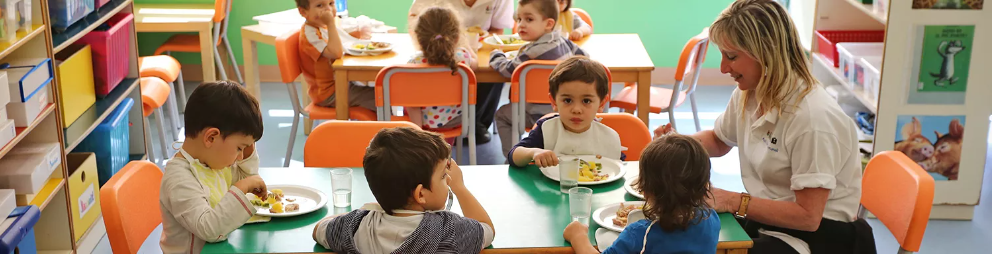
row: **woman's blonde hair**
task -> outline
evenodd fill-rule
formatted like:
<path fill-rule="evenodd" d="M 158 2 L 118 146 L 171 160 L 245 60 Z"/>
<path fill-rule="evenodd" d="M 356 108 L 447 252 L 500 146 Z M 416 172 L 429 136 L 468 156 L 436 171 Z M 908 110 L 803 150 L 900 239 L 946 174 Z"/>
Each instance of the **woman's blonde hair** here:
<path fill-rule="evenodd" d="M 773 0 L 737 0 L 721 13 L 710 28 L 710 38 L 718 47 L 739 50 L 755 59 L 762 67 L 764 72 L 756 87 L 743 92 L 743 105 L 747 105 L 749 98 L 753 95 L 759 106 L 759 114 L 763 114 L 773 109 L 778 109 L 779 116 L 783 111 L 783 104 L 793 99 L 796 104 L 813 90 L 818 82 L 811 73 L 809 60 L 806 56 L 795 27 L 785 8 Z"/>

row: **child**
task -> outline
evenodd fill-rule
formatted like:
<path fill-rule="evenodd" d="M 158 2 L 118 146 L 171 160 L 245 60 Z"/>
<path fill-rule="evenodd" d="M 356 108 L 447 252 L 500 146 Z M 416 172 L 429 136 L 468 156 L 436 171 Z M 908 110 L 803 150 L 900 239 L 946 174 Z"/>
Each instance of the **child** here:
<path fill-rule="evenodd" d="M 643 211 L 646 218 L 635 222 L 629 222 L 613 244 L 602 253 L 712 253 L 716 251 L 720 227 L 720 220 L 717 214 L 706 202 L 709 191 L 710 165 L 709 156 L 701 144 L 693 138 L 676 134 L 669 134 L 653 141 L 644 149 L 640 162 L 640 173 L 635 189 L 643 193 L 646 201 Z M 599 253 L 591 244 L 588 237 L 588 228 L 581 223 L 573 222 L 564 230 L 564 238 L 571 243 L 576 254 Z"/>
<path fill-rule="evenodd" d="M 185 117 L 186 139 L 179 151 L 166 165 L 160 188 L 160 206 L 163 228 L 160 244 L 163 253 L 199 253 L 205 242 L 216 242 L 225 240 L 228 234 L 241 226 L 254 215 L 255 211 L 245 193 L 252 193 L 259 196 L 267 193 L 265 182 L 257 175 L 259 163 L 253 144 L 262 137 L 263 125 L 258 101 L 238 84 L 226 80 L 202 84 L 194 90 L 187 103 Z"/>
<path fill-rule="evenodd" d="M 363 161 L 364 172 L 370 189 L 378 204 L 371 203 L 349 213 L 326 218 L 318 222 L 312 237 L 318 244 L 337 253 L 478 253 L 493 242 L 494 235 L 493 224 L 486 211 L 465 186 L 460 168 L 450 160 L 450 148 L 438 134 L 410 128 L 382 129 L 371 141 Z M 458 200 L 465 217 L 444 210 L 450 188 Z"/>
<path fill-rule="evenodd" d="M 414 32 L 415 40 L 423 51 L 414 54 L 409 63 L 423 63 L 435 65 L 442 65 L 451 67 L 452 71 L 456 71 L 459 63 L 474 67 L 478 65 L 474 50 L 468 50 L 467 41 L 463 40 L 460 22 L 454 12 L 449 9 L 440 7 L 430 7 L 418 16 Z M 461 124 L 461 105 L 447 106 L 439 106 L 419 108 L 407 108 L 407 112 L 414 123 L 425 128 L 449 128 Z"/>
<path fill-rule="evenodd" d="M 572 4 L 572 0 L 557 0 L 560 12 L 556 29 L 560 30 L 562 34 L 567 36 L 572 40 L 579 40 L 588 35 L 592 34 L 592 27 L 586 23 L 580 17 L 570 10 Z"/>
<path fill-rule="evenodd" d="M 520 48 L 518 56 L 509 60 L 504 53 L 497 49 L 492 52 L 490 59 L 491 67 L 507 78 L 511 77 L 517 66 L 529 60 L 562 60 L 577 55 L 587 55 L 584 51 L 559 33 L 554 31 L 557 22 L 560 9 L 556 0 L 520 0 L 518 8 L 518 32 L 522 40 L 532 42 Z M 512 137 L 512 114 L 510 105 L 502 105 L 495 114 L 497 128 L 502 144 L 503 153 L 507 154 L 511 148 L 521 137 Z M 527 127 L 533 125 L 539 117 L 552 112 L 552 106 L 545 104 L 533 104 L 527 103 L 524 108 L 529 116 L 525 119 Z"/>
<path fill-rule="evenodd" d="M 334 0 L 296 0 L 298 12 L 307 20 L 301 29 L 299 51 L 301 61 L 300 65 L 304 78 L 309 86 L 308 94 L 315 105 L 323 107 L 335 107 L 335 83 L 332 65 L 334 60 L 339 59 L 343 56 L 344 51 L 336 21 L 336 10 Z M 348 97 L 349 106 L 358 106 L 376 111 L 374 88 L 355 84 L 349 84 Z"/>
<path fill-rule="evenodd" d="M 567 154 L 572 155 L 600 155 L 607 158 L 621 160 L 625 157 L 621 152 L 620 138 L 617 132 L 604 124 L 594 121 L 597 113 L 602 111 L 605 106 L 605 99 L 609 85 L 605 68 L 599 63 L 582 56 L 576 56 L 559 63 L 552 72 L 549 81 L 552 106 L 558 115 L 538 120 L 537 125 L 529 134 L 509 151 L 507 157 L 511 165 L 519 167 L 527 164 L 533 160 L 540 168 L 558 165 L 557 155 Z"/>

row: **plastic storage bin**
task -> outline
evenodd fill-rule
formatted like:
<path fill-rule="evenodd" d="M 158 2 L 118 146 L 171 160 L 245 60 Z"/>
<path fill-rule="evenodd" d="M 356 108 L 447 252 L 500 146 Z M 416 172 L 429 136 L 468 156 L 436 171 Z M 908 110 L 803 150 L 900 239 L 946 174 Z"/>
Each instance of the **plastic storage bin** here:
<path fill-rule="evenodd" d="M 815 33 L 818 44 L 818 51 L 826 60 L 833 61 L 835 69 L 839 67 L 838 54 L 835 45 L 836 43 L 845 42 L 884 42 L 885 33 L 884 30 L 866 31 L 839 31 L 817 30 Z"/>
<path fill-rule="evenodd" d="M 129 13 L 119 13 L 109 19 L 106 24 L 109 28 L 102 30 L 99 28 L 81 38 L 77 43 L 84 43 L 92 46 L 93 56 L 93 65 L 95 81 L 96 95 L 102 97 L 108 94 L 125 78 L 129 71 L 130 61 L 129 49 L 130 45 L 129 41 L 133 19 L 133 15 Z"/>
<path fill-rule="evenodd" d="M 134 103 L 131 98 L 125 98 L 117 108 L 101 123 L 94 129 L 92 133 L 81 142 L 73 152 L 92 152 L 96 154 L 97 167 L 99 178 L 99 185 L 101 186 L 105 183 L 125 165 L 129 162 L 129 112 Z"/>
<path fill-rule="evenodd" d="M 20 144 L 16 147 L 6 156 L 0 160 L 0 168 L 5 169 L 0 171 L 0 188 L 9 189 L 14 189 L 17 195 L 35 194 L 42 189 L 54 170 L 58 167 L 61 160 L 59 145 L 56 141 L 55 143 L 36 143 Z"/>
<path fill-rule="evenodd" d="M 100 190 L 96 158 L 93 153 L 69 153 L 66 158 L 67 162 L 66 164 L 72 173 L 68 180 L 69 196 L 70 208 L 73 220 L 73 228 L 75 228 L 74 240 L 78 242 L 83 235 L 93 224 L 101 214 L 100 199 Z"/>
<path fill-rule="evenodd" d="M 858 77 L 862 83 L 866 94 L 870 100 L 877 101 L 880 89 L 880 73 L 882 58 L 880 57 L 866 57 L 861 59 L 856 67 L 860 72 Z"/>
<path fill-rule="evenodd" d="M 56 55 L 57 63 L 56 71 L 60 86 L 59 87 L 61 95 L 59 107 L 62 114 L 63 122 L 64 126 L 69 126 L 80 116 L 94 104 L 96 99 L 93 75 L 93 64 L 91 47 L 88 45 L 72 45 Z"/>
<path fill-rule="evenodd" d="M 94 0 L 48 0 L 49 12 L 51 20 L 51 25 L 53 29 L 59 32 L 64 31 L 70 26 L 95 10 L 95 4 Z"/>
<path fill-rule="evenodd" d="M 35 225 L 41 217 L 41 212 L 37 206 L 22 206 L 17 208 L 2 222 L 7 228 L 0 228 L 0 232 L 4 232 L 0 237 L 0 253 L 9 254 L 36 254 L 37 252 L 35 237 L 35 233 L 33 229 Z"/>
<path fill-rule="evenodd" d="M 850 43 L 837 43 L 836 46 L 839 57 L 839 68 L 847 79 L 850 84 L 855 82 L 854 68 L 857 62 L 863 57 L 881 57 L 883 53 L 883 43 L 867 43 L 854 42 Z"/>

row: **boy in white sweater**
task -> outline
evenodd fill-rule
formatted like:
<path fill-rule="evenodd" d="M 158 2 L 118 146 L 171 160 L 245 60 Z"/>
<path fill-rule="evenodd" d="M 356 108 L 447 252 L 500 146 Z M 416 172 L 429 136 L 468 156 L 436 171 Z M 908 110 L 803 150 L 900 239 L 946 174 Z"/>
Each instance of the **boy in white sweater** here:
<path fill-rule="evenodd" d="M 262 137 L 263 129 L 259 102 L 238 84 L 230 81 L 220 81 L 203 84 L 195 89 L 188 100 L 185 117 L 186 139 L 178 153 L 167 164 L 161 184 L 160 195 L 160 205 L 163 227 L 160 243 L 163 253 L 199 253 L 205 242 L 219 242 L 227 239 L 228 234 L 243 225 L 256 213 L 245 193 L 252 193 L 260 197 L 267 193 L 265 182 L 258 176 L 258 156 L 254 151 L 254 143 Z"/>

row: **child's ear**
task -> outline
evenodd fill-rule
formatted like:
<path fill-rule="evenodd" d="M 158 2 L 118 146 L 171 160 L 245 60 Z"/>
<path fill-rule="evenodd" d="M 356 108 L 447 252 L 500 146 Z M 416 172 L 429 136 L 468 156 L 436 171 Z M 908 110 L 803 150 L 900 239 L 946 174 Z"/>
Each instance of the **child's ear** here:
<path fill-rule="evenodd" d="M 221 136 L 221 134 L 218 128 L 217 128 L 212 127 L 208 128 L 202 132 L 204 145 L 207 148 L 211 148 L 214 143 L 216 142 L 220 142 Z"/>
<path fill-rule="evenodd" d="M 608 94 L 606 97 L 601 100 L 599 107 L 598 113 L 606 113 L 606 108 L 607 103 L 610 99 L 610 97 Z"/>
<path fill-rule="evenodd" d="M 309 18 L 306 16 L 308 16 L 305 9 L 301 7 L 298 7 L 299 14 L 303 17 L 305 18 Z"/>
<path fill-rule="evenodd" d="M 558 112 L 557 103 L 557 102 L 552 94 L 549 93 L 548 96 L 551 102 L 552 107 L 554 112 Z"/>
<path fill-rule="evenodd" d="M 555 25 L 556 23 L 555 19 L 554 19 L 549 18 L 545 20 L 546 24 L 546 30 L 550 31 L 554 30 Z"/>
<path fill-rule="evenodd" d="M 422 206 L 426 205 L 427 201 L 426 197 L 427 195 L 426 191 L 428 191 L 427 189 L 423 187 L 423 184 L 418 184 L 414 191 L 414 200 L 421 206 Z"/>

